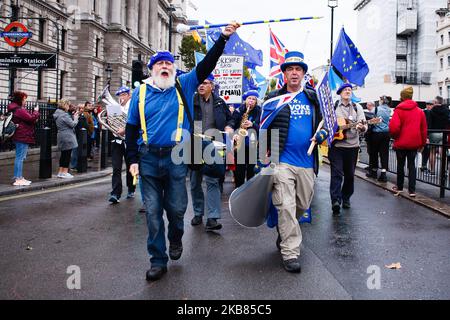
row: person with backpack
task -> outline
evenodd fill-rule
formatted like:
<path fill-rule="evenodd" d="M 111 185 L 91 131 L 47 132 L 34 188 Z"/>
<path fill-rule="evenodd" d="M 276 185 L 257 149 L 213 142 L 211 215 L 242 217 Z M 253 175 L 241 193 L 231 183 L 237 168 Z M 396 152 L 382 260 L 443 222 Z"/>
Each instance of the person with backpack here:
<path fill-rule="evenodd" d="M 31 113 L 26 110 L 25 106 L 28 95 L 24 92 L 17 91 L 12 94 L 11 102 L 8 106 L 8 112 L 12 112 L 14 114 L 12 120 L 17 126 L 16 130 L 12 138 L 16 148 L 16 154 L 14 166 L 14 186 L 29 186 L 32 182 L 23 178 L 23 163 L 26 158 L 28 152 L 29 146 L 35 144 L 35 126 L 40 116 L 39 111 L 39 107 L 36 107 Z"/>
<path fill-rule="evenodd" d="M 360 133 L 366 132 L 368 128 L 365 123 L 366 119 L 362 106 L 351 101 L 352 93 L 353 88 L 351 84 L 345 83 L 337 90 L 337 94 L 342 97 L 338 100 L 335 112 L 337 117 L 343 119 L 354 127 L 344 132 L 344 139 L 334 141 L 329 151 L 329 158 L 331 170 L 330 194 L 331 198 L 333 215 L 338 216 L 340 213 L 341 204 L 344 209 L 351 209 L 350 199 L 354 192 L 354 176 L 360 148 Z"/>

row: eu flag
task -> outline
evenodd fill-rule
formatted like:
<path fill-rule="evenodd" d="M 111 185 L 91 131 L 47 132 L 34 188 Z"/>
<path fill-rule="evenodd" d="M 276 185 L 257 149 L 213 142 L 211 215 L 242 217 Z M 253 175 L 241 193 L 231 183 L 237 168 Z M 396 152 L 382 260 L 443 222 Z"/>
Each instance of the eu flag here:
<path fill-rule="evenodd" d="M 239 37 L 237 33 L 234 33 L 230 38 L 227 43 L 224 50 L 224 54 L 239 55 L 245 57 L 244 65 L 251 69 L 255 69 L 257 65 L 258 66 L 263 66 L 263 54 L 261 50 L 254 49 L 251 45 L 244 41 Z"/>
<path fill-rule="evenodd" d="M 336 48 L 333 55 L 331 63 L 348 81 L 357 85 L 360 86 L 364 85 L 365 78 L 369 72 L 369 68 L 367 64 L 362 57 L 360 53 L 352 41 L 345 32 L 344 28 L 342 28 Z"/>

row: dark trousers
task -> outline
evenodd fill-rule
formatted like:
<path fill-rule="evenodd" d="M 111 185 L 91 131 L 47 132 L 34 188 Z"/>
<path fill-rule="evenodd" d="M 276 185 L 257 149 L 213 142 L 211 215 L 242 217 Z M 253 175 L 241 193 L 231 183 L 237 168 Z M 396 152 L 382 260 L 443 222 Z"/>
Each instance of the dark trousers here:
<path fill-rule="evenodd" d="M 422 168 L 427 168 L 428 161 L 430 156 L 430 147 L 427 145 L 426 145 L 423 150 L 422 153 Z"/>
<path fill-rule="evenodd" d="M 342 203 L 342 201 L 347 202 L 349 201 L 354 192 L 354 177 L 359 150 L 359 148 L 341 148 L 333 146 L 329 151 L 329 159 L 331 167 L 331 171 L 330 194 L 332 203 L 336 202 Z"/>
<path fill-rule="evenodd" d="M 120 144 L 112 142 L 112 165 L 113 169 L 112 184 L 112 190 L 111 195 L 116 195 L 119 199 L 122 194 L 122 169 L 123 161 L 125 157 L 125 146 L 123 142 Z M 125 159 L 126 163 L 126 179 L 128 190 L 128 192 L 135 192 L 136 187 L 133 184 L 133 177 L 129 171 L 130 165 Z"/>
<path fill-rule="evenodd" d="M 237 152 L 235 152 L 235 162 L 236 166 L 235 173 L 235 187 L 238 188 L 243 185 L 246 181 L 247 178 L 247 182 L 248 181 L 253 178 L 255 174 L 254 170 L 256 164 L 254 163 L 252 164 L 250 160 L 250 148 L 247 146 L 245 146 L 245 156 L 245 163 L 239 163 Z M 240 150 L 239 153 L 240 152 L 244 151 L 244 150 Z"/>
<path fill-rule="evenodd" d="M 408 182 L 409 184 L 408 189 L 410 193 L 414 193 L 416 185 L 416 170 L 415 161 L 417 154 L 417 150 L 396 150 L 397 160 L 397 187 L 399 190 L 403 190 L 405 174 L 404 168 L 407 159 L 408 165 Z"/>
<path fill-rule="evenodd" d="M 60 160 L 60 167 L 63 168 L 69 168 L 70 162 L 71 161 L 72 149 L 69 150 L 61 151 Z"/>
<path fill-rule="evenodd" d="M 388 170 L 389 156 L 389 149 L 390 137 L 388 132 L 383 133 L 379 132 L 373 132 L 370 137 L 370 143 L 371 147 L 369 157 L 370 155 L 370 168 L 375 171 L 379 168 L 379 158 L 381 161 L 381 169 Z"/>

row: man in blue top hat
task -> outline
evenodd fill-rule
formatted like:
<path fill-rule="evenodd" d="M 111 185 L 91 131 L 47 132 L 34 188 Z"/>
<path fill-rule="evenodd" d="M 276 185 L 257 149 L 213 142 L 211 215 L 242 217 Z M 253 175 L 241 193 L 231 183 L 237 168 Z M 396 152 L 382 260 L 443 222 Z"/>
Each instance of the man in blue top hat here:
<path fill-rule="evenodd" d="M 109 200 L 112 204 L 119 204 L 122 193 L 122 168 L 124 157 L 127 169 L 127 175 L 126 179 L 128 190 L 127 199 L 135 198 L 134 197 L 136 187 L 133 184 L 133 177 L 129 171 L 130 165 L 126 158 L 126 150 L 125 141 L 115 134 L 111 144 L 112 162 L 113 171 L 112 180 L 112 191 Z M 118 98 L 124 114 L 128 114 L 128 112 L 131 96 L 131 92 L 130 88 L 126 86 L 121 86 L 114 95 Z M 123 128 L 118 130 L 118 134 L 121 136 L 125 136 L 125 128 Z"/>
<path fill-rule="evenodd" d="M 272 202 L 278 212 L 278 228 L 279 236 L 277 241 L 282 257 L 285 270 L 292 273 L 301 273 L 301 267 L 298 261 L 302 239 L 302 235 L 299 223 L 299 219 L 310 207 L 314 193 L 314 184 L 315 176 L 318 172 L 318 153 L 316 148 L 314 154 L 308 156 L 308 150 L 312 141 L 322 143 L 329 134 L 324 128 L 315 135 L 322 117 L 316 93 L 312 88 L 302 86 L 302 82 L 307 71 L 308 67 L 301 52 L 291 51 L 285 55 L 285 62 L 281 67 L 287 81 L 283 88 L 269 94 L 268 99 L 263 106 L 261 125 L 261 129 L 268 129 L 268 141 L 271 142 L 271 133 L 278 129 L 279 139 L 271 144 L 269 148 L 272 161 L 278 162 L 275 173 L 272 194 Z M 273 101 L 278 102 L 274 110 L 268 110 Z"/>
<path fill-rule="evenodd" d="M 129 111 L 126 131 L 127 155 L 131 163 L 131 173 L 135 176 L 140 175 L 147 213 L 148 237 L 147 246 L 150 257 L 151 268 L 146 272 L 146 280 L 151 281 L 160 279 L 167 271 L 167 265 L 169 258 L 173 260 L 180 260 L 183 250 L 182 239 L 184 232 L 184 217 L 187 207 L 188 199 L 186 186 L 187 164 L 183 163 L 179 164 L 172 157 L 172 150 L 182 142 L 184 131 L 191 132 L 190 123 L 186 109 L 192 117 L 193 111 L 193 97 L 199 85 L 210 75 L 222 53 L 229 38 L 241 26 L 237 23 L 231 23 L 224 30 L 219 38 L 203 60 L 190 72 L 179 76 L 177 85 L 176 68 L 172 54 L 167 51 L 161 51 L 152 56 L 148 65 L 151 76 L 140 88 L 134 91 Z M 168 222 L 169 256 L 166 252 L 166 241 L 163 214 L 166 210 Z M 139 104 L 144 105 L 144 112 L 140 115 Z M 141 119 L 141 115 L 145 120 L 145 129 Z"/>

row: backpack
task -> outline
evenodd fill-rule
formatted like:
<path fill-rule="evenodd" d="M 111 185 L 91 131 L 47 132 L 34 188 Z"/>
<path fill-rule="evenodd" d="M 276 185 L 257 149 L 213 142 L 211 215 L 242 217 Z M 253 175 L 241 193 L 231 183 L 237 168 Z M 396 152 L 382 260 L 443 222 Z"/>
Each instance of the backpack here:
<path fill-rule="evenodd" d="M 1 142 L 3 142 L 12 137 L 16 131 L 17 125 L 13 123 L 12 119 L 13 117 L 13 112 L 9 112 L 3 115 L 0 115 L 0 138 Z"/>

